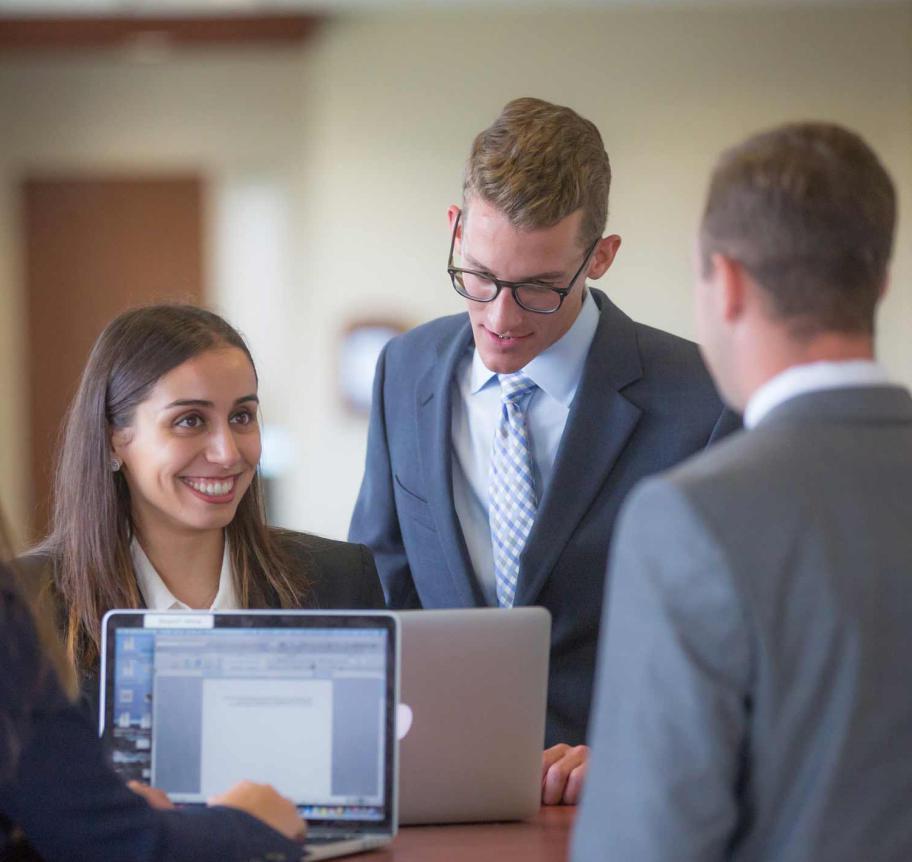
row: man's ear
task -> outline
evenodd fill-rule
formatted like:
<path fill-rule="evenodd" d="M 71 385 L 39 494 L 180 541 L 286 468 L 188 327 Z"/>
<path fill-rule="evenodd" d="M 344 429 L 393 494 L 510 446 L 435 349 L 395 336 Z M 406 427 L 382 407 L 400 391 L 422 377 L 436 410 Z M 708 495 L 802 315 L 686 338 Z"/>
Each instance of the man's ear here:
<path fill-rule="evenodd" d="M 734 323 L 744 315 L 747 306 L 750 278 L 740 263 L 732 258 L 716 253 L 711 256 L 712 270 L 710 281 L 714 283 L 714 301 L 718 303 L 717 310 L 721 319 L 729 323 Z"/>
<path fill-rule="evenodd" d="M 458 205 L 453 204 L 448 207 L 447 213 L 449 229 L 449 233 L 452 234 L 457 219 L 460 215 L 461 209 Z M 463 220 L 461 219 L 457 232 L 454 250 L 458 252 L 461 251 L 461 243 L 463 227 Z"/>
<path fill-rule="evenodd" d="M 590 259 L 586 277 L 590 279 L 598 279 L 610 268 L 621 245 L 621 236 L 613 234 L 602 238 L 597 245 Z"/>

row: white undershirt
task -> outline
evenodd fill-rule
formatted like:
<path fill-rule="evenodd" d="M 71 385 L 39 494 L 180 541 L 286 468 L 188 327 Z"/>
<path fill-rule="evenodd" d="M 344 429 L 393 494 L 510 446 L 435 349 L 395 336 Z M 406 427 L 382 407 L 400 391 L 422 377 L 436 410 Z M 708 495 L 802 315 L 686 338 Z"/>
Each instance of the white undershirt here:
<path fill-rule="evenodd" d="M 757 389 L 747 404 L 744 415 L 744 427 L 753 428 L 774 408 L 797 396 L 816 391 L 844 388 L 890 385 L 891 381 L 885 369 L 874 360 L 852 360 L 848 361 L 822 361 L 792 366 L 774 377 Z"/>
<path fill-rule="evenodd" d="M 135 537 L 131 541 L 131 553 L 135 575 L 141 593 L 147 608 L 154 611 L 175 610 L 194 610 L 174 596 L 165 584 Z M 234 586 L 227 539 L 226 538 L 221 569 L 218 590 L 209 610 L 240 610 Z"/>

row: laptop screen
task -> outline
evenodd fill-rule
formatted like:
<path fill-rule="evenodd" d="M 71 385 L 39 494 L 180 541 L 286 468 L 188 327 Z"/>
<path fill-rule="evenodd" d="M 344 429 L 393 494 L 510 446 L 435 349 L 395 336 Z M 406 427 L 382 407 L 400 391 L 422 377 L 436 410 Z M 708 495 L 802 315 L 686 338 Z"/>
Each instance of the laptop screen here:
<path fill-rule="evenodd" d="M 311 820 L 388 822 L 392 784 L 395 642 L 394 621 L 382 615 L 246 612 L 210 613 L 113 612 L 106 620 L 104 692 L 102 704 L 103 731 L 114 767 L 125 780 L 136 779 L 162 789 L 177 803 L 202 803 L 244 778 L 268 783 L 297 803 L 303 816 Z"/>

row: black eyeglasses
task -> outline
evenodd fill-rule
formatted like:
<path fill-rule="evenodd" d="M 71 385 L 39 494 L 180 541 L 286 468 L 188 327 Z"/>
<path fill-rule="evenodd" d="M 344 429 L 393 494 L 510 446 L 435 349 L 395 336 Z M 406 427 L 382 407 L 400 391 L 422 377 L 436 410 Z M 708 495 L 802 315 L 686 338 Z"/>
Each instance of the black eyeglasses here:
<path fill-rule="evenodd" d="M 566 288 L 554 288 L 535 282 L 514 282 L 497 279 L 489 273 L 452 266 L 456 235 L 461 216 L 461 210 L 457 215 L 452 236 L 447 268 L 454 288 L 460 295 L 471 300 L 484 303 L 494 301 L 503 289 L 509 289 L 512 293 L 513 300 L 522 308 L 528 311 L 541 314 L 550 314 L 556 312 L 561 306 L 582 272 L 599 242 L 599 237 L 595 240 L 586 252 L 583 261 Z"/>

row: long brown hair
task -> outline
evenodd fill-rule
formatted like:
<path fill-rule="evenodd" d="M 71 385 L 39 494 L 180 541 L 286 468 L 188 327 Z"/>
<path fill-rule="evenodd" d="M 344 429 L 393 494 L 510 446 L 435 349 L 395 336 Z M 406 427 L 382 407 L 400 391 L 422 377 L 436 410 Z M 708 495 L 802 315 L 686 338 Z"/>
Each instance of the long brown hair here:
<path fill-rule="evenodd" d="M 65 611 L 64 635 L 67 653 L 76 667 L 83 671 L 93 668 L 99 660 L 102 616 L 111 608 L 139 608 L 142 603 L 129 549 L 133 533 L 129 488 L 122 472 L 111 472 L 111 431 L 130 426 L 136 409 L 162 375 L 207 350 L 230 345 L 243 351 L 257 374 L 251 355 L 241 335 L 217 314 L 190 305 L 172 304 L 139 308 L 120 315 L 105 328 L 94 345 L 65 422 L 55 477 L 51 532 L 35 551 L 49 555 L 53 566 L 53 588 Z M 242 607 L 299 607 L 305 605 L 308 583 L 299 566 L 295 569 L 266 526 L 261 482 L 257 472 L 226 531 L 237 594 Z"/>

